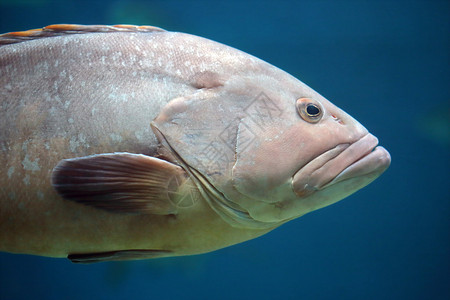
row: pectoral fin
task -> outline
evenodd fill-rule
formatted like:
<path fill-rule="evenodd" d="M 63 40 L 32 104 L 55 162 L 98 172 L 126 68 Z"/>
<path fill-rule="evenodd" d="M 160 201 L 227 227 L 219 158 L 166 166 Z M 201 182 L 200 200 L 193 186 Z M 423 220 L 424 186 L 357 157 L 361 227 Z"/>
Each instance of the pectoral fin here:
<path fill-rule="evenodd" d="M 74 263 L 79 263 L 88 264 L 92 263 L 113 261 L 134 260 L 146 259 L 155 258 L 166 256 L 171 253 L 171 251 L 161 250 L 143 250 L 138 249 L 134 250 L 128 250 L 105 252 L 96 253 L 80 254 L 71 254 L 66 257 Z"/>
<path fill-rule="evenodd" d="M 170 195 L 176 193 L 177 189 L 186 180 L 185 173 L 181 167 L 160 159 L 144 155 L 127 153 L 111 153 L 64 160 L 60 161 L 53 171 L 52 176 L 52 184 L 56 191 L 64 198 L 98 208 L 121 213 L 140 213 L 164 215 L 176 213 L 176 208 L 170 200 Z"/>

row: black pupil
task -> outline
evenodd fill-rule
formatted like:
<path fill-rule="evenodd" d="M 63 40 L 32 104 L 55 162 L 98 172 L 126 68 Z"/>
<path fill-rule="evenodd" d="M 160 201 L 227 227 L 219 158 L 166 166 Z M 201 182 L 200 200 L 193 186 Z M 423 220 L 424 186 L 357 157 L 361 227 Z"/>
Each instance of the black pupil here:
<path fill-rule="evenodd" d="M 310 116 L 317 116 L 320 112 L 319 108 L 315 105 L 313 104 L 309 104 L 306 109 L 307 114 Z"/>

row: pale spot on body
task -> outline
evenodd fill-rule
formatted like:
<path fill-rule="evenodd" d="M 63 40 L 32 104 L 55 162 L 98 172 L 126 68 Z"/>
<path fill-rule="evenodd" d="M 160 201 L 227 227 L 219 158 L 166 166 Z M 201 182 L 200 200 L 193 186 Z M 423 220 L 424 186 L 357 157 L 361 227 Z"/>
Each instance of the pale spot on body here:
<path fill-rule="evenodd" d="M 54 116 L 58 116 L 58 111 L 56 107 L 51 107 L 49 111 L 51 116 L 56 117 Z"/>
<path fill-rule="evenodd" d="M 30 186 L 30 176 L 28 173 L 23 179 L 24 184 L 28 186 L 29 184 Z"/>
<path fill-rule="evenodd" d="M 6 84 L 4 88 L 9 92 L 13 90 L 11 89 L 13 89 L 11 84 Z"/>
<path fill-rule="evenodd" d="M 109 135 L 111 136 L 110 137 L 113 142 L 120 142 L 118 143 L 122 142 L 123 139 L 120 135 L 113 133 Z"/>
<path fill-rule="evenodd" d="M 36 193 L 36 195 L 39 200 L 43 200 L 44 199 L 44 195 L 42 191 L 38 190 Z"/>
<path fill-rule="evenodd" d="M 146 133 L 148 133 L 149 130 L 148 129 L 144 129 L 144 130 L 135 131 L 134 136 L 135 134 L 135 136 L 140 142 L 144 142 L 146 141 L 145 137 L 147 136 Z"/>
<path fill-rule="evenodd" d="M 24 170 L 33 171 L 31 172 L 39 171 L 40 169 L 40 167 L 38 163 L 39 162 L 39 158 L 34 159 L 36 160 L 31 161 L 29 158 L 28 154 L 26 154 L 24 159 L 22 162 L 22 163 Z"/>
<path fill-rule="evenodd" d="M 71 152 L 75 152 L 78 147 L 83 146 L 86 148 L 88 148 L 91 146 L 87 143 L 86 142 L 86 138 L 84 134 L 82 133 L 81 133 L 77 136 L 72 136 L 69 142 L 69 148 Z"/>
<path fill-rule="evenodd" d="M 8 179 L 10 179 L 12 176 L 14 172 L 15 168 L 14 166 L 13 166 L 9 168 L 7 172 Z"/>

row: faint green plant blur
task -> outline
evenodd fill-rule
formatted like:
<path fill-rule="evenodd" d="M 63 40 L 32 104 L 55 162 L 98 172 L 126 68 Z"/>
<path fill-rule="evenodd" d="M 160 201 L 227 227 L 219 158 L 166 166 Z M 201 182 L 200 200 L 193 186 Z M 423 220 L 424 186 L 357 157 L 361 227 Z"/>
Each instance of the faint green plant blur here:
<path fill-rule="evenodd" d="M 165 14 L 165 10 L 158 7 L 158 4 L 146 1 L 116 1 L 118 2 L 111 3 L 106 14 L 107 19 L 109 24 L 122 24 L 145 25 L 149 25 L 161 27 L 164 27 L 164 25 L 168 24 L 168 18 Z"/>

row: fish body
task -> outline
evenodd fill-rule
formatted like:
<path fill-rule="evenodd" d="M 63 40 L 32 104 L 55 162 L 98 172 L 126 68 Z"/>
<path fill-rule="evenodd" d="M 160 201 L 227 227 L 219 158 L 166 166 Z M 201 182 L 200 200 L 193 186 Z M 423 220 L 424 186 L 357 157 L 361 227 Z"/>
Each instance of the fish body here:
<path fill-rule="evenodd" d="M 257 237 L 294 218 L 337 201 L 359 189 L 380 175 L 389 166 L 390 156 L 363 126 L 297 79 L 269 64 L 233 48 L 193 35 L 165 31 L 155 27 L 55 25 L 38 30 L 0 35 L 0 251 L 68 258 L 75 262 L 89 262 L 197 254 L 211 251 Z"/>

